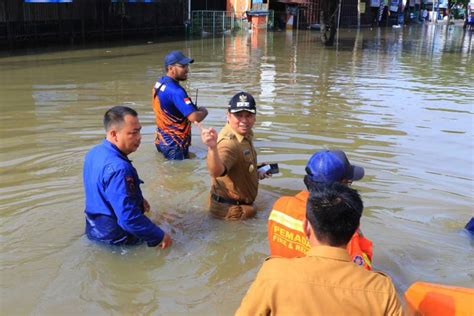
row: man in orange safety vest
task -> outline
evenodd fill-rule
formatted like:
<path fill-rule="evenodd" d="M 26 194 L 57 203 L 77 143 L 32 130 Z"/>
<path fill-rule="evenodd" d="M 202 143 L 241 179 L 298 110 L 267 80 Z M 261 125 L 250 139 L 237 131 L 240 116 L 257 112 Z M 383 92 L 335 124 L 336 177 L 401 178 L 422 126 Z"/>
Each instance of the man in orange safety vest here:
<path fill-rule="evenodd" d="M 271 256 L 294 257 L 304 257 L 310 248 L 310 244 L 306 237 L 303 227 L 306 211 L 306 204 L 309 195 L 309 191 L 302 191 L 294 196 L 282 196 L 275 203 L 269 217 L 268 224 L 268 237 Z M 350 164 L 344 152 L 340 150 L 323 150 L 315 153 L 309 160 L 306 167 L 306 174 L 304 178 L 304 182 L 307 188 L 316 189 L 323 183 L 327 183 L 338 182 L 349 186 L 353 181 L 362 179 L 364 175 L 364 168 Z M 354 263 L 363 267 L 369 270 L 372 268 L 372 242 L 363 236 L 362 232 L 358 229 L 348 244 L 347 249 L 352 258 Z"/>

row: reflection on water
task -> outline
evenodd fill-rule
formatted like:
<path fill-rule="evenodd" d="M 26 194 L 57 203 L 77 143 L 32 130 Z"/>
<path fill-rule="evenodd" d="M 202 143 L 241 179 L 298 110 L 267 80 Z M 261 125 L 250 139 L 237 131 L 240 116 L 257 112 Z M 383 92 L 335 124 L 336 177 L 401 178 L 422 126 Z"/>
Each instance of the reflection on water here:
<path fill-rule="evenodd" d="M 474 260 L 472 240 L 460 230 L 473 214 L 474 152 L 473 146 L 474 80 L 472 33 L 432 25 L 399 29 L 379 29 L 349 30 L 341 32 L 338 45 L 333 48 L 321 47 L 317 34 L 309 31 L 243 34 L 232 36 L 153 44 L 79 49 L 53 52 L 32 52 L 0 58 L 1 142 L 0 180 L 2 254 L 2 310 L 8 314 L 100 314 L 113 312 L 129 314 L 231 314 L 236 308 L 268 251 L 266 239 L 266 218 L 278 195 L 295 193 L 303 188 L 304 165 L 313 152 L 322 148 L 343 148 L 352 161 L 365 167 L 367 177 L 353 186 L 361 190 L 366 207 L 362 228 L 375 244 L 374 266 L 391 274 L 400 292 L 417 279 L 463 286 L 472 286 L 474 279 L 470 263 Z M 193 98 L 211 111 L 204 125 L 220 128 L 224 125 L 226 103 L 238 90 L 247 90 L 256 96 L 259 113 L 255 130 L 259 161 L 278 162 L 282 173 L 262 182 L 257 204 L 261 211 L 255 219 L 240 223 L 226 223 L 209 217 L 206 208 L 209 180 L 205 163 L 206 150 L 194 130 L 192 151 L 197 158 L 182 162 L 165 162 L 153 146 L 154 118 L 149 94 L 156 78 L 163 73 L 162 58 L 171 49 L 182 49 L 195 59 L 186 87 Z M 137 108 L 144 128 L 142 146 L 131 157 L 145 183 L 143 189 L 154 210 L 152 218 L 172 233 L 175 243 L 171 249 L 163 251 L 142 247 L 110 249 L 90 242 L 83 235 L 82 159 L 86 151 L 102 139 L 101 117 L 107 108 L 118 103 Z"/>

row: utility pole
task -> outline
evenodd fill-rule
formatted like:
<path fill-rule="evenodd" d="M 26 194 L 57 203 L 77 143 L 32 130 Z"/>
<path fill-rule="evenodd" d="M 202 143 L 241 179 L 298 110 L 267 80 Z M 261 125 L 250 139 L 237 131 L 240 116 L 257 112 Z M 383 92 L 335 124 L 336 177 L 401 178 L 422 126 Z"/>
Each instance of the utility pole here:
<path fill-rule="evenodd" d="M 342 0 L 339 0 L 338 9 L 337 25 L 337 31 L 339 32 L 340 23 L 341 11 L 342 4 Z"/>
<path fill-rule="evenodd" d="M 447 10 L 446 8 L 447 16 L 447 22 L 448 28 L 450 24 L 451 8 L 451 1 L 449 0 L 447 0 Z"/>
<path fill-rule="evenodd" d="M 188 0 L 188 21 L 191 21 L 191 0 Z"/>
<path fill-rule="evenodd" d="M 357 7 L 357 26 L 358 30 L 360 28 L 360 24 L 361 20 L 360 15 L 361 14 L 360 11 L 361 11 L 360 8 L 360 0 L 358 0 Z"/>
<path fill-rule="evenodd" d="M 342 0 L 339 0 L 338 9 L 337 23 L 336 36 L 337 36 L 336 41 L 336 47 L 338 47 L 339 37 L 340 20 L 341 14 L 342 4 Z"/>

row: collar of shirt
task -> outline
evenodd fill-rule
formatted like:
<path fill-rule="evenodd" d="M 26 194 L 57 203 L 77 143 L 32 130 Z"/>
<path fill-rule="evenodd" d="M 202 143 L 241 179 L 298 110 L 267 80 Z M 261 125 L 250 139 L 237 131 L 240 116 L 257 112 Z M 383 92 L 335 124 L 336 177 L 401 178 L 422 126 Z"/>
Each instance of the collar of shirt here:
<path fill-rule="evenodd" d="M 322 257 L 330 259 L 349 262 L 352 261 L 351 258 L 346 249 L 337 247 L 334 247 L 322 245 L 317 245 L 319 246 L 313 246 L 309 251 L 307 254 L 307 257 Z"/>
<path fill-rule="evenodd" d="M 173 82 L 178 83 L 178 81 L 167 75 L 166 75 L 162 77 L 161 78 L 159 81 L 160 83 L 164 83 Z"/>
<path fill-rule="evenodd" d="M 109 149 L 115 152 L 120 157 L 129 162 L 133 162 L 132 161 L 128 159 L 128 157 L 119 150 L 117 146 L 113 144 L 109 141 L 106 139 L 103 140 L 103 145 Z"/>
<path fill-rule="evenodd" d="M 240 143 L 244 140 L 242 139 L 246 139 L 250 142 L 252 141 L 253 137 L 253 131 L 251 131 L 246 135 L 245 136 L 235 132 L 230 126 L 229 124 L 226 124 L 223 129 L 223 132 L 228 135 L 232 137 L 235 137 L 238 141 Z"/>

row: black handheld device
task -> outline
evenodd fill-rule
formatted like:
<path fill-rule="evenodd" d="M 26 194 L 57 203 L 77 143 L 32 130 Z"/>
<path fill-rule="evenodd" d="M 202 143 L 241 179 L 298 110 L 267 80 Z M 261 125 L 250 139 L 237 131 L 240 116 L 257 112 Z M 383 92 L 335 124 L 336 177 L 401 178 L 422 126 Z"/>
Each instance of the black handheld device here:
<path fill-rule="evenodd" d="M 263 171 L 267 174 L 274 174 L 279 173 L 279 168 L 277 163 L 267 164 L 264 163 L 264 164 L 259 165 L 258 168 L 259 171 Z"/>
<path fill-rule="evenodd" d="M 270 169 L 268 173 L 275 174 L 279 173 L 279 167 L 277 163 L 270 163 L 272 164 L 268 164 L 270 165 Z"/>

